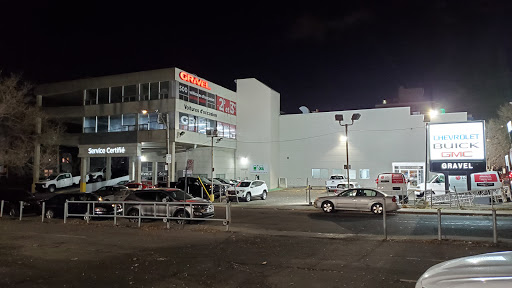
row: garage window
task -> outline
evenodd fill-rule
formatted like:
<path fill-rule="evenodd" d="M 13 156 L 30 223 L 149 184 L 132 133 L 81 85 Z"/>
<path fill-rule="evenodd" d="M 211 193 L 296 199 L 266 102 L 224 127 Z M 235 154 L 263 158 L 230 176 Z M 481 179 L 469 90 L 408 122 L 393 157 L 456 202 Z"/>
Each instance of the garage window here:
<path fill-rule="evenodd" d="M 327 179 L 328 177 L 328 169 L 326 169 L 320 168 L 322 169 L 313 168 L 312 171 L 312 178 L 315 179 Z"/>

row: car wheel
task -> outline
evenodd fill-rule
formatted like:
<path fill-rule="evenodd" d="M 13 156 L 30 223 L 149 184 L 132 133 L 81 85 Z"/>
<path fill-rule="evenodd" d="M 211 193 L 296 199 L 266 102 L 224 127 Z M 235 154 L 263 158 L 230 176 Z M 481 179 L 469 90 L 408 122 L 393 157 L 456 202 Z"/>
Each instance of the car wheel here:
<path fill-rule="evenodd" d="M 261 198 L 262 200 L 266 200 L 267 196 L 267 191 L 263 191 Z"/>
<path fill-rule="evenodd" d="M 246 202 L 250 202 L 251 200 L 251 193 L 246 193 L 245 200 Z"/>
<path fill-rule="evenodd" d="M 139 210 L 137 209 L 132 209 L 128 214 L 128 216 L 133 217 L 138 217 L 139 215 Z M 138 218 L 128 218 L 130 222 L 138 222 Z"/>
<path fill-rule="evenodd" d="M 45 212 L 45 216 L 47 219 L 51 219 L 55 218 L 55 214 L 53 210 L 49 209 Z"/>
<path fill-rule="evenodd" d="M 96 179 L 97 182 L 102 182 L 103 180 L 102 176 L 98 176 Z"/>
<path fill-rule="evenodd" d="M 183 218 L 189 218 L 188 213 L 183 210 L 180 210 L 175 213 L 174 217 Z M 184 219 L 177 219 L 176 222 L 178 224 L 185 224 L 189 222 Z"/>
<path fill-rule="evenodd" d="M 16 217 L 19 213 L 18 214 L 18 209 L 14 208 L 16 207 L 12 207 L 9 209 L 9 213 L 10 217 Z"/>
<path fill-rule="evenodd" d="M 374 214 L 382 214 L 383 212 L 383 208 L 382 204 L 378 203 L 372 205 L 371 210 Z"/>
<path fill-rule="evenodd" d="M 324 201 L 326 202 L 323 202 L 321 206 L 323 211 L 326 213 L 331 213 L 335 211 L 333 203 L 329 201 Z"/>
<path fill-rule="evenodd" d="M 51 185 L 48 187 L 48 191 L 51 193 L 55 192 L 56 188 L 56 186 L 55 185 Z"/>

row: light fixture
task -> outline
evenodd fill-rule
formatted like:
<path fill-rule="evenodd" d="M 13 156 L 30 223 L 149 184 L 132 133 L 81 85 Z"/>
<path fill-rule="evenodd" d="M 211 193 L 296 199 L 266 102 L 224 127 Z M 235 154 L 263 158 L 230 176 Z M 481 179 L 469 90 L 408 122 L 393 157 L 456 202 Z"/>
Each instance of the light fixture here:
<path fill-rule="evenodd" d="M 246 164 L 248 163 L 248 158 L 246 157 L 241 157 L 241 164 L 245 165 Z"/>
<path fill-rule="evenodd" d="M 147 160 L 146 156 L 140 156 L 141 163 L 142 162 L 146 162 Z"/>
<path fill-rule="evenodd" d="M 430 118 L 435 118 L 439 113 L 437 110 L 431 109 L 429 112 Z"/>
<path fill-rule="evenodd" d="M 141 114 L 146 115 L 148 112 L 148 110 L 144 109 L 140 111 L 143 113 Z"/>
<path fill-rule="evenodd" d="M 347 139 L 348 138 L 344 135 L 340 135 L 339 140 L 341 142 L 345 142 Z"/>

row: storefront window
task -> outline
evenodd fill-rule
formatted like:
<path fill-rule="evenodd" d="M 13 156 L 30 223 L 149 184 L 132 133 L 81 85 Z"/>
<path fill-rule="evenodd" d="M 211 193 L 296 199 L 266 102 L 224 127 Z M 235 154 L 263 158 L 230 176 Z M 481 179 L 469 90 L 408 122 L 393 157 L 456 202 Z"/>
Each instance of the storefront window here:
<path fill-rule="evenodd" d="M 96 131 L 96 117 L 84 117 L 83 132 L 86 133 L 95 133 Z"/>
<path fill-rule="evenodd" d="M 149 130 L 160 130 L 165 129 L 165 125 L 163 121 L 166 121 L 166 119 L 159 119 L 158 113 L 148 113 L 149 119 Z M 164 115 L 163 113 L 161 117 L 166 117 L 165 113 Z"/>
<path fill-rule="evenodd" d="M 199 103 L 198 104 L 202 106 L 207 106 L 207 92 L 205 91 L 200 90 L 198 91 L 199 95 L 199 100 L 198 98 Z"/>
<path fill-rule="evenodd" d="M 194 87 L 189 87 L 189 100 L 187 100 L 191 103 L 198 104 L 198 100 L 200 96 L 198 92 L 198 89 Z"/>
<path fill-rule="evenodd" d="M 206 134 L 206 128 L 207 124 L 206 123 L 206 119 L 202 117 L 198 117 L 197 130 L 197 132 L 202 134 Z"/>
<path fill-rule="evenodd" d="M 189 101 L 188 94 L 189 96 L 188 88 L 189 88 L 188 86 L 181 83 L 179 83 L 179 99 L 186 101 Z"/>
<path fill-rule="evenodd" d="M 188 130 L 188 123 L 189 119 L 188 118 L 188 114 L 182 113 L 180 111 L 179 116 L 179 129 L 184 130 Z"/>
<path fill-rule="evenodd" d="M 188 115 L 188 131 L 197 132 L 197 117 L 192 115 Z"/>
<path fill-rule="evenodd" d="M 333 170 L 332 174 L 335 175 L 343 175 L 347 174 L 344 172 L 347 170 L 339 169 L 333 169 L 332 172 Z"/>
<path fill-rule="evenodd" d="M 209 108 L 216 109 L 216 96 L 214 94 L 210 93 L 208 93 L 207 107 Z"/>
<path fill-rule="evenodd" d="M 328 179 L 328 169 L 318 169 L 314 168 L 313 170 L 312 168 L 312 178 L 315 179 Z"/>
<path fill-rule="evenodd" d="M 139 129 L 137 130 L 141 131 L 145 130 L 149 130 L 149 113 L 147 114 L 141 114 L 143 113 L 139 114 L 138 125 Z"/>
<path fill-rule="evenodd" d="M 360 177 L 358 178 L 363 179 L 370 179 L 370 170 L 368 169 L 360 169 L 359 171 Z"/>
<path fill-rule="evenodd" d="M 97 132 L 99 133 L 104 132 L 108 132 L 108 128 L 109 116 L 101 116 L 97 117 Z"/>

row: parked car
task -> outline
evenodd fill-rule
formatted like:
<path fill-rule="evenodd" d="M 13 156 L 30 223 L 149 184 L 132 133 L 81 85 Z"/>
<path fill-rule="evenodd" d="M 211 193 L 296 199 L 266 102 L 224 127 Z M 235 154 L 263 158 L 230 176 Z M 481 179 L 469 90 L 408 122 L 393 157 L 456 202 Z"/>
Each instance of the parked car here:
<path fill-rule="evenodd" d="M 92 193 L 97 196 L 98 196 L 100 201 L 122 201 L 129 195 L 131 191 L 126 186 L 120 185 L 115 185 L 111 186 L 104 186 L 93 192 Z"/>
<path fill-rule="evenodd" d="M 57 194 L 50 198 L 45 201 L 45 217 L 49 219 L 64 216 L 64 209 L 66 201 L 99 201 L 99 197 L 91 193 L 69 192 L 71 193 L 65 193 Z M 89 206 L 89 211 L 90 215 L 110 215 L 114 214 L 114 208 L 116 206 L 117 212 L 121 212 L 120 206 L 112 204 L 103 204 L 99 203 L 94 205 L 94 212 L 93 210 L 93 206 L 91 203 Z M 86 214 L 88 203 L 69 203 L 68 206 L 68 214 Z"/>
<path fill-rule="evenodd" d="M 179 189 L 173 188 L 155 188 L 153 189 L 133 191 L 124 201 L 149 202 L 162 202 L 162 205 L 140 205 L 141 211 L 139 211 L 139 205 L 126 205 L 127 212 L 126 215 L 135 217 L 142 216 L 151 216 L 155 215 L 159 217 L 165 217 L 168 215 L 172 217 L 176 217 L 189 218 L 192 212 L 194 218 L 209 218 L 214 216 L 214 208 L 210 201 L 195 197 Z M 201 205 L 192 205 L 192 211 L 190 205 L 168 204 L 164 204 L 167 202 L 202 203 L 206 203 Z M 133 222 L 138 221 L 138 218 L 128 218 Z M 182 224 L 182 220 L 175 220 L 178 224 Z M 167 214 L 166 207 L 169 206 L 169 210 Z"/>
<path fill-rule="evenodd" d="M 350 181 L 350 185 L 348 182 L 349 182 L 345 177 L 344 175 L 334 174 L 336 175 L 331 175 L 329 180 L 326 181 L 326 188 L 329 192 L 330 191 L 337 189 L 343 189 L 359 187 L 358 183 L 354 181 Z"/>
<path fill-rule="evenodd" d="M 467 288 L 492 287 L 512 287 L 512 251 L 497 252 L 482 254 L 454 259 L 443 262 L 433 266 L 426 271 L 418 280 L 415 287 L 420 288 L 462 287 Z"/>
<path fill-rule="evenodd" d="M 32 213 L 41 214 L 41 198 L 37 197 L 33 194 L 28 191 L 21 189 L 2 188 L 0 191 L 0 200 L 4 200 L 4 213 L 8 214 L 12 217 L 19 215 L 20 207 L 20 201 L 24 201 L 23 208 L 23 213 Z"/>
<path fill-rule="evenodd" d="M 216 180 L 220 182 L 225 185 L 228 185 L 232 187 L 239 182 L 234 182 L 233 180 L 229 180 L 221 178 L 214 178 L 214 180 Z"/>
<path fill-rule="evenodd" d="M 234 201 L 237 197 L 243 199 L 247 202 L 251 201 L 253 197 L 259 197 L 263 200 L 266 200 L 268 192 L 268 188 L 265 182 L 261 180 L 245 180 L 238 183 L 237 187 L 230 187 L 227 192 L 229 201 Z"/>
<path fill-rule="evenodd" d="M 180 177 L 176 183 L 176 187 L 191 194 L 192 196 L 201 198 L 205 199 L 209 199 L 208 194 L 204 191 L 205 187 L 209 194 L 211 190 L 211 183 L 208 179 L 195 176 L 186 177 L 187 181 L 187 185 L 185 185 L 185 177 Z M 216 185 L 215 184 L 213 189 L 214 193 L 214 198 L 219 198 L 221 194 L 222 189 L 220 184 Z"/>
<path fill-rule="evenodd" d="M 116 185 L 121 185 L 125 186 L 126 184 L 134 182 L 133 180 L 121 180 L 123 181 L 119 181 Z"/>
<path fill-rule="evenodd" d="M 145 185 L 147 184 L 131 182 L 124 185 L 125 186 L 130 190 L 142 190 L 151 188 L 155 188 L 153 186 Z"/>
<path fill-rule="evenodd" d="M 104 180 L 105 179 L 106 169 L 105 167 L 101 168 L 97 168 L 87 173 L 87 182 L 100 182 Z"/>
<path fill-rule="evenodd" d="M 337 210 L 349 210 L 370 211 L 376 214 L 383 214 L 383 200 L 385 197 L 386 211 L 395 211 L 399 209 L 396 196 L 387 195 L 384 192 L 368 188 L 354 188 L 346 190 L 338 195 L 321 197 L 314 200 L 314 208 L 321 208 L 324 212 L 329 213 L 335 212 Z"/>

